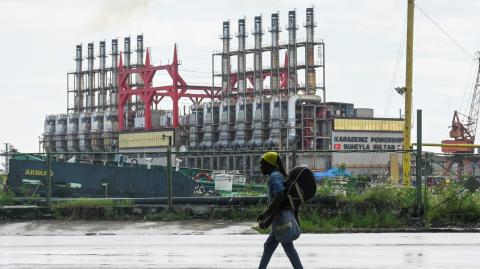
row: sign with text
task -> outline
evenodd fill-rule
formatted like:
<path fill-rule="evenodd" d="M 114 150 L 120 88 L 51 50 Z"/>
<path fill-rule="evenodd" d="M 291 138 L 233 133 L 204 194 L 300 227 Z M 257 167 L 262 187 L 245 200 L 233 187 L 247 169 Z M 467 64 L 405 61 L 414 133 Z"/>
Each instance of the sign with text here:
<path fill-rule="evenodd" d="M 400 132 L 359 132 L 337 131 L 332 131 L 332 144 L 334 150 L 353 150 L 357 151 L 368 150 L 396 150 L 400 149 L 403 143 L 403 134 Z"/>

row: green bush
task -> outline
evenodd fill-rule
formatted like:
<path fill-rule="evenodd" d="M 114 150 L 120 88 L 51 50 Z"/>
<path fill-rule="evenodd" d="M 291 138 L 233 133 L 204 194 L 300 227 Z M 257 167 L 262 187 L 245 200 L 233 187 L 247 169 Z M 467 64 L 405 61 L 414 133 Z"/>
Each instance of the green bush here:
<path fill-rule="evenodd" d="M 413 207 L 415 203 L 415 189 L 411 187 L 389 184 L 380 184 L 382 185 L 377 185 L 361 193 L 351 193 L 344 198 L 344 202 L 353 206 L 359 209 L 370 210 L 374 210 L 377 212 L 398 212 Z"/>
<path fill-rule="evenodd" d="M 14 195 L 11 191 L 8 191 L 0 190 L 0 206 L 16 205 L 16 201 Z"/>
<path fill-rule="evenodd" d="M 477 191 L 472 193 L 467 190 L 464 190 L 462 185 L 457 184 L 453 184 L 449 186 L 439 186 L 429 192 L 427 203 L 427 212 L 426 217 L 428 224 L 434 227 L 455 226 L 469 226 L 478 227 L 480 222 L 480 193 Z"/>
<path fill-rule="evenodd" d="M 409 217 L 409 213 L 412 212 L 415 204 L 415 188 L 387 183 L 369 187 L 368 188 L 363 179 L 361 188 L 353 187 L 346 184 L 340 184 L 333 182 L 325 181 L 318 189 L 316 196 L 319 201 L 323 201 L 326 199 L 336 201 L 335 205 L 330 207 L 318 205 L 312 205 L 306 206 L 300 211 L 302 228 L 306 232 L 328 232 L 337 229 L 378 228 L 396 228 L 405 226 Z"/>

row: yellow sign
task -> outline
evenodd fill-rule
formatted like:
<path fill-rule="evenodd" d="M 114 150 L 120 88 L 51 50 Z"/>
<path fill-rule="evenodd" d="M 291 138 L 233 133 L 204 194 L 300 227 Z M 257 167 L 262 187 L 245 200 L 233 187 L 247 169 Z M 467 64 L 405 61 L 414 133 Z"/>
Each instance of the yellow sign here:
<path fill-rule="evenodd" d="M 48 172 L 47 170 L 33 169 L 26 169 L 25 172 L 25 176 L 47 176 Z M 53 176 L 53 171 L 50 171 L 50 176 Z"/>
<path fill-rule="evenodd" d="M 174 131 L 154 131 L 150 132 L 126 133 L 119 133 L 119 149 L 132 148 L 139 148 L 160 147 L 167 147 L 169 142 L 169 137 L 171 137 L 172 145 L 174 144 Z"/>
<path fill-rule="evenodd" d="M 339 131 L 377 131 L 381 132 L 384 131 L 395 132 L 399 132 L 403 131 L 404 120 L 400 120 L 366 119 L 334 119 L 334 130 Z"/>

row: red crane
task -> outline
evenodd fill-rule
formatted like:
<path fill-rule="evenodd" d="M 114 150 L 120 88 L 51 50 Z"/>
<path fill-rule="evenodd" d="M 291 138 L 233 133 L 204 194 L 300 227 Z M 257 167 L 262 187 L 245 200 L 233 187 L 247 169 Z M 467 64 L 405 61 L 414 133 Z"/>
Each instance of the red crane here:
<path fill-rule="evenodd" d="M 474 89 L 468 116 L 457 111 L 454 111 L 450 133 L 449 134 L 452 139 L 448 140 L 443 140 L 441 144 L 474 144 L 480 111 L 480 53 L 477 52 L 476 57 L 478 64 L 477 75 L 475 81 Z M 445 174 L 449 171 L 456 162 L 457 165 L 457 170 L 458 174 L 471 174 L 471 162 L 476 161 L 471 154 L 474 154 L 474 149 L 465 147 L 442 147 L 442 152 L 453 154 L 452 156 L 448 157 L 445 166 Z"/>

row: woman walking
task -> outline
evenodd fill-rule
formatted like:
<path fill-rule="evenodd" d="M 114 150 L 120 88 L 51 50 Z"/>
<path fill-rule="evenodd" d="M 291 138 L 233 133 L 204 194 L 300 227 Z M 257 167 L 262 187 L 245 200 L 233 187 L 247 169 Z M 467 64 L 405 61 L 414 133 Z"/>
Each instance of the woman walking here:
<path fill-rule="evenodd" d="M 284 199 L 285 193 L 284 194 L 285 188 L 283 182 L 286 176 L 286 172 L 279 156 L 276 152 L 267 152 L 261 157 L 260 164 L 261 174 L 269 176 L 268 186 L 269 196 L 269 203 L 268 207 L 258 218 L 260 228 L 267 228 L 275 219 L 281 217 L 278 213 Z M 280 242 L 275 236 L 273 229 L 272 230 L 264 244 L 264 250 L 258 269 L 264 269 L 266 268 L 275 250 Z M 303 269 L 300 259 L 296 250 L 293 245 L 293 241 L 283 242 L 281 244 L 294 269 Z M 295 211 L 295 218 L 298 225 L 298 215 Z"/>

